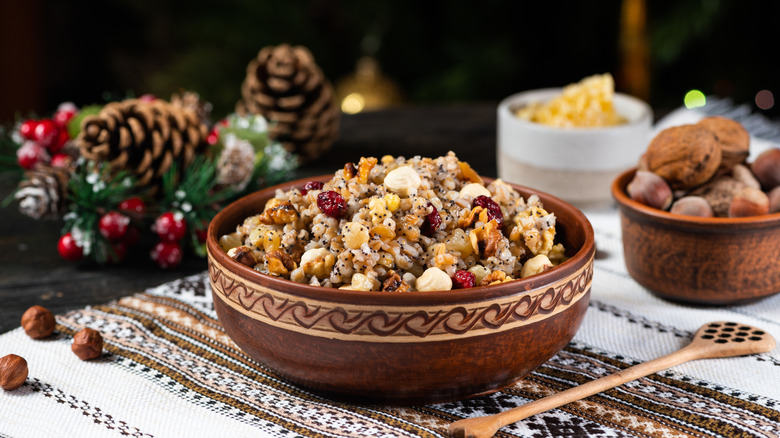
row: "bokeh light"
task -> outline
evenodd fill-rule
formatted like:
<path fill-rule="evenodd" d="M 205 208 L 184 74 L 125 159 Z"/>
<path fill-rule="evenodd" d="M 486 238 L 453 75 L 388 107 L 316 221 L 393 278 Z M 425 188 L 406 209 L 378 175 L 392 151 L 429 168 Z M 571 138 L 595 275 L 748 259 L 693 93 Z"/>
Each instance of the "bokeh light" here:
<path fill-rule="evenodd" d="M 694 89 L 687 92 L 684 98 L 684 104 L 686 108 L 690 109 L 704 106 L 706 103 L 706 98 L 703 92 Z"/>
<path fill-rule="evenodd" d="M 341 108 L 344 113 L 349 114 L 355 114 L 361 112 L 365 107 L 365 100 L 362 94 L 356 93 L 351 93 L 344 98 L 341 104 Z"/>
<path fill-rule="evenodd" d="M 765 89 L 758 92 L 755 97 L 755 103 L 757 107 L 763 110 L 767 110 L 771 109 L 774 105 L 774 97 L 772 92 Z"/>

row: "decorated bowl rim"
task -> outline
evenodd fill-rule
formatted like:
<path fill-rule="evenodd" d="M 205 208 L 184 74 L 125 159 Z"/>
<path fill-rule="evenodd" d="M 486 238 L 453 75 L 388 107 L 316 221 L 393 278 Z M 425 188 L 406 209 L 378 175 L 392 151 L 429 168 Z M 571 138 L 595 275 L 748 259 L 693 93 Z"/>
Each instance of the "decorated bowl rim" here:
<path fill-rule="evenodd" d="M 332 178 L 333 174 L 322 175 L 297 179 L 260 190 L 241 197 L 220 210 L 209 224 L 206 242 L 209 264 L 214 263 L 250 282 L 290 294 L 321 300 L 346 303 L 375 304 L 394 306 L 409 306 L 464 303 L 496 299 L 534 290 L 553 285 L 573 273 L 586 269 L 592 264 L 595 253 L 595 240 L 593 228 L 586 216 L 579 209 L 555 196 L 528 187 L 507 183 L 527 197 L 525 193 L 538 195 L 547 209 L 548 202 L 556 205 L 557 212 L 563 207 L 577 222 L 564 226 L 581 228 L 585 239 L 579 249 L 568 259 L 552 270 L 523 279 L 518 279 L 497 285 L 440 291 L 404 293 L 381 291 L 363 291 L 345 290 L 304 284 L 262 273 L 231 259 L 222 249 L 218 241 L 218 230 L 228 218 L 243 208 L 245 203 L 259 203 L 271 198 L 277 189 L 287 190 L 313 180 L 326 180 Z M 495 179 L 483 177 L 486 183 Z"/>

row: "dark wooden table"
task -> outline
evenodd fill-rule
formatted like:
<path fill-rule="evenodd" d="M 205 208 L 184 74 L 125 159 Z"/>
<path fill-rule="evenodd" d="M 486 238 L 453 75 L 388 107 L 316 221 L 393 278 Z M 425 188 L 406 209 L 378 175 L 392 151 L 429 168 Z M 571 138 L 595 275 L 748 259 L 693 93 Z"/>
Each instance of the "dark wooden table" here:
<path fill-rule="evenodd" d="M 62 225 L 61 221 L 35 221 L 20 214 L 15 203 L 0 211 L 0 333 L 16 328 L 24 311 L 37 303 L 57 314 L 91 305 L 98 305 L 186 275 L 205 271 L 206 261 L 193 255 L 186 257 L 181 266 L 174 270 L 162 270 L 144 254 L 134 253 L 120 265 L 100 266 L 67 262 L 59 257 L 56 246 Z M 405 155 L 439 156 L 452 150 L 484 176 L 495 176 L 496 111 L 497 101 L 466 105 L 423 107 L 406 107 L 342 117 L 340 137 L 329 152 L 316 162 L 300 167 L 295 177 L 302 177 L 333 172 L 349 161 L 357 162 L 360 156 Z M 14 188 L 6 179 L 0 178 L 0 199 L 4 199 Z"/>

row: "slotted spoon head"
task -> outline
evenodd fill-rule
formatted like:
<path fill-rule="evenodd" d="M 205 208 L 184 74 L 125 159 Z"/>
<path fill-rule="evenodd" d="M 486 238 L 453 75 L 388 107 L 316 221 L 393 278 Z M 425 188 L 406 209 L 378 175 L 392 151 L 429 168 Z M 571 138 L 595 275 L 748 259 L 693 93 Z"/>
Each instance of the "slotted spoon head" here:
<path fill-rule="evenodd" d="M 695 334 L 689 347 L 702 350 L 706 353 L 703 357 L 714 358 L 735 356 L 767 352 L 775 348 L 776 342 L 774 338 L 764 330 L 748 325 L 734 322 L 719 321 L 708 323 L 701 327 Z"/>

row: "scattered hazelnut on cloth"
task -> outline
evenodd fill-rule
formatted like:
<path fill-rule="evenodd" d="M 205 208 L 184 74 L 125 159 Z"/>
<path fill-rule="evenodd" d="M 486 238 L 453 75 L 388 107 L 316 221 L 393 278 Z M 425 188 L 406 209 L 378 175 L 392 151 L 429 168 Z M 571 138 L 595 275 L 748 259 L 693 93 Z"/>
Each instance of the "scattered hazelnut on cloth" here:
<path fill-rule="evenodd" d="M 15 354 L 8 354 L 0 359 L 0 386 L 5 390 L 14 390 L 22 386 L 26 380 L 28 375 L 28 367 L 25 359 Z"/>
<path fill-rule="evenodd" d="M 47 337 L 53 333 L 56 323 L 53 314 L 47 309 L 39 305 L 35 305 L 26 310 L 21 319 L 21 324 L 28 336 L 34 339 L 39 339 Z"/>
<path fill-rule="evenodd" d="M 82 360 L 88 360 L 96 358 L 102 354 L 103 340 L 102 335 L 96 330 L 89 328 L 85 328 L 74 335 L 73 342 L 71 346 L 72 351 Z"/>

